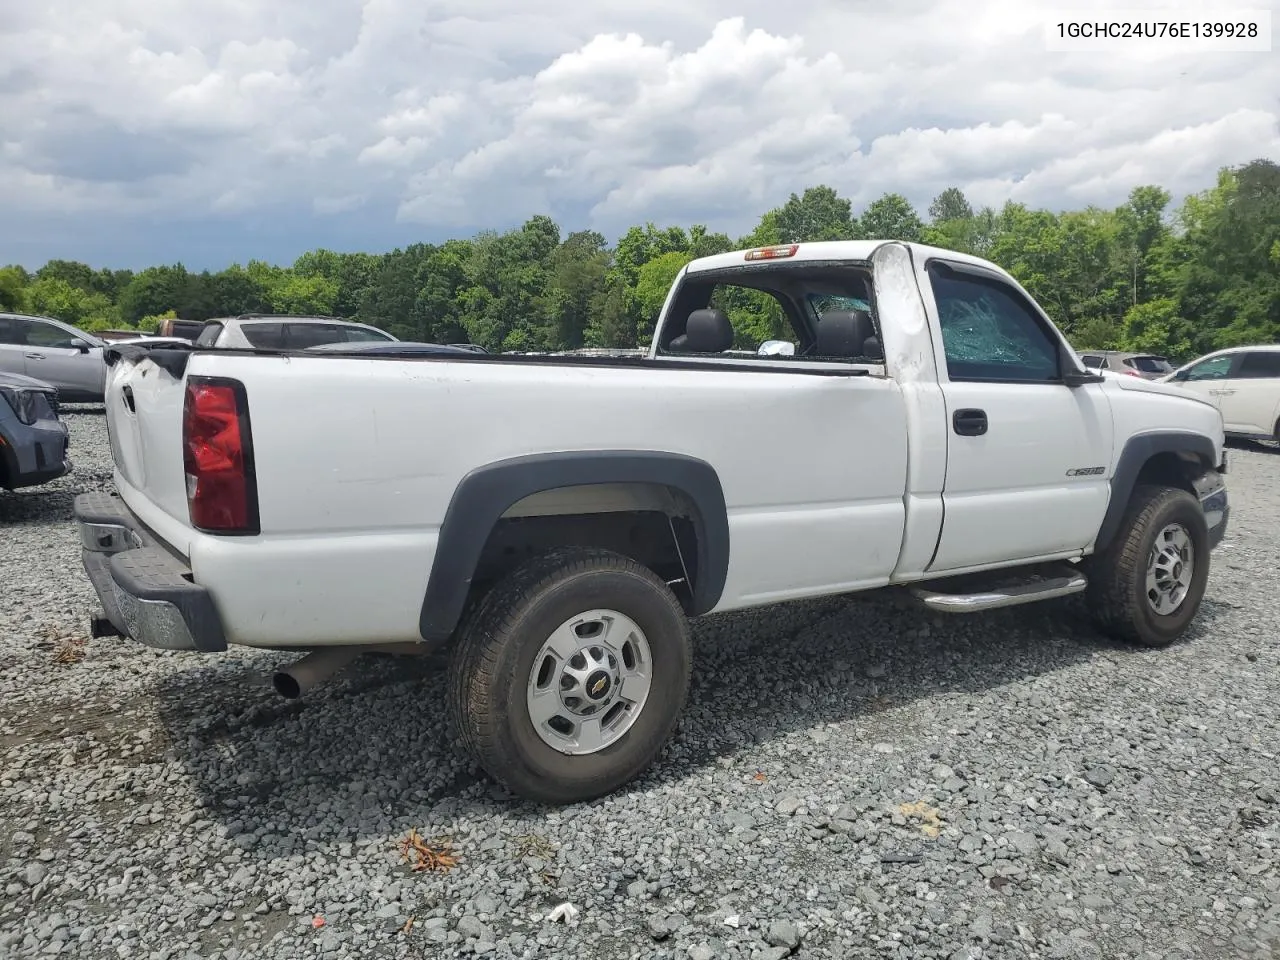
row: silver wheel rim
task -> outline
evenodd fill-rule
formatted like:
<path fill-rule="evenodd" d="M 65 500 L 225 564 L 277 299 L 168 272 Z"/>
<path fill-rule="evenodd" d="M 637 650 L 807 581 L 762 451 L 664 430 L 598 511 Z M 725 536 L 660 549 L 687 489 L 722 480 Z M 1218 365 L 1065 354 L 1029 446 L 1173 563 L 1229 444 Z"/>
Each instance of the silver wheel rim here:
<path fill-rule="evenodd" d="M 652 656 L 645 633 L 632 619 L 616 611 L 596 608 L 569 619 L 553 632 L 534 659 L 527 687 L 527 707 L 532 725 L 544 743 L 563 754 L 582 755 L 601 751 L 622 737 L 634 724 L 645 706 L 652 681 Z"/>
<path fill-rule="evenodd" d="M 1156 538 L 1149 556 L 1146 578 L 1146 596 L 1151 607 L 1156 614 L 1168 616 L 1177 611 L 1188 595 L 1194 571 L 1194 550 L 1189 533 L 1181 524 L 1174 523 L 1164 527 Z"/>

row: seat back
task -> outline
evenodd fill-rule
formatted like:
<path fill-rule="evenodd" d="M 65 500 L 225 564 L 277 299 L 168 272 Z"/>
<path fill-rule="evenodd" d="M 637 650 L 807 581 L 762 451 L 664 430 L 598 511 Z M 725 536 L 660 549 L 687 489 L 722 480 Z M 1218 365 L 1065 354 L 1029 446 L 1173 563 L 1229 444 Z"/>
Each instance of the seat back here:
<path fill-rule="evenodd" d="M 685 332 L 670 342 L 669 349 L 676 352 L 701 353 L 719 353 L 732 348 L 734 337 L 733 328 L 726 314 L 718 309 L 707 308 L 693 311 L 687 319 Z"/>
<path fill-rule="evenodd" d="M 856 358 L 866 357 L 866 345 L 868 340 L 876 341 L 875 328 L 869 313 L 859 310 L 838 310 L 824 313 L 818 324 L 815 354 L 823 357 Z"/>

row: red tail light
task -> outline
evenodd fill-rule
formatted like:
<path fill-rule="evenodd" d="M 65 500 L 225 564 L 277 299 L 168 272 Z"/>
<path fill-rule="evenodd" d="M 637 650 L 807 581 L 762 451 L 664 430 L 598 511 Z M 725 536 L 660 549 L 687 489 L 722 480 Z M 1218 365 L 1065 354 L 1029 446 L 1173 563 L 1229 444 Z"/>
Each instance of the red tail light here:
<path fill-rule="evenodd" d="M 227 534 L 257 534 L 260 530 L 252 443 L 246 394 L 241 382 L 219 378 L 190 377 L 187 384 L 184 403 L 183 438 L 187 496 L 192 526 L 204 532 Z"/>

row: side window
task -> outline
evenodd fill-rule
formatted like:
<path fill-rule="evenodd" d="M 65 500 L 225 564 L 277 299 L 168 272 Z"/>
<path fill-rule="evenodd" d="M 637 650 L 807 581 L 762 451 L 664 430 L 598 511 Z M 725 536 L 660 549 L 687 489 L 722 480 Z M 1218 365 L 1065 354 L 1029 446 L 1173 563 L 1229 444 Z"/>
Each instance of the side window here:
<path fill-rule="evenodd" d="M 240 330 L 246 340 L 253 349 L 285 349 L 283 324 L 278 322 L 255 322 L 241 324 Z"/>
<path fill-rule="evenodd" d="M 1280 378 L 1280 350 L 1263 352 L 1252 352 L 1246 353 L 1236 374 L 1237 378 L 1264 379 Z"/>
<path fill-rule="evenodd" d="M 26 326 L 25 341 L 27 346 L 50 348 L 75 348 L 85 341 L 52 324 L 39 321 L 26 320 L 18 321 L 19 327 Z"/>
<path fill-rule="evenodd" d="M 19 327 L 19 321 L 9 318 L 0 317 L 0 345 L 18 346 L 26 343 Z"/>
<path fill-rule="evenodd" d="M 1103 369 L 1105 362 L 1105 358 L 1101 356 L 1092 354 L 1083 354 L 1081 359 L 1084 366 L 1091 369 Z"/>
<path fill-rule="evenodd" d="M 391 342 L 390 337 L 380 331 L 370 330 L 355 326 L 346 328 L 346 342 Z"/>
<path fill-rule="evenodd" d="M 1226 379 L 1231 367 L 1234 357 L 1228 354 L 1200 362 L 1189 369 L 1183 379 L 1191 381 L 1206 380 L 1217 380 Z"/>
<path fill-rule="evenodd" d="M 212 347 L 216 344 L 217 340 L 223 329 L 223 324 L 212 323 L 204 326 L 195 339 L 194 344 L 199 347 Z"/>
<path fill-rule="evenodd" d="M 301 350 L 314 346 L 336 343 L 350 342 L 347 336 L 347 328 L 336 324 L 312 323 L 295 323 L 286 326 L 280 349 Z"/>
<path fill-rule="evenodd" d="M 1039 319 L 1014 291 L 998 281 L 930 271 L 931 284 L 938 310 L 949 376 L 954 380 L 1009 382 L 1054 382 L 1060 379 L 1057 344 L 1043 328 Z"/>

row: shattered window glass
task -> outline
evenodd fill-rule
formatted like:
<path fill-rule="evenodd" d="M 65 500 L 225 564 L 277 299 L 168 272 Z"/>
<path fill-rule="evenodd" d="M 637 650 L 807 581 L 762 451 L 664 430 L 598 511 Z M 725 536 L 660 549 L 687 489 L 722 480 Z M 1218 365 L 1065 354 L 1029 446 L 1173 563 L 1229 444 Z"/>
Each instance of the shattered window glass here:
<path fill-rule="evenodd" d="M 1029 310 L 995 283 L 958 277 L 933 276 L 931 280 L 938 308 L 949 374 L 954 379 L 1003 380 L 1040 382 L 1055 380 L 1059 377 L 1056 347 Z"/>

